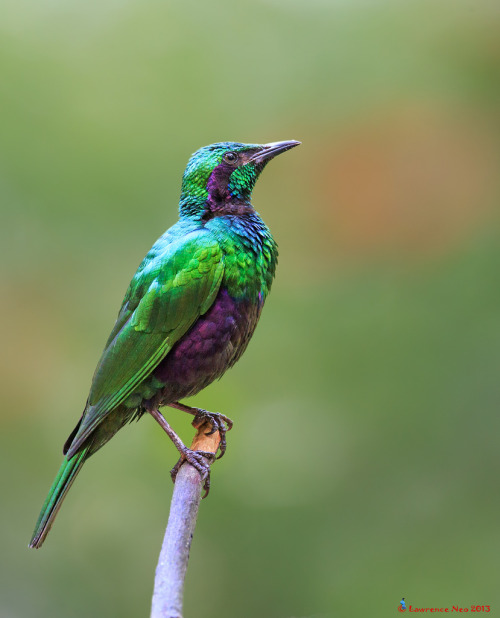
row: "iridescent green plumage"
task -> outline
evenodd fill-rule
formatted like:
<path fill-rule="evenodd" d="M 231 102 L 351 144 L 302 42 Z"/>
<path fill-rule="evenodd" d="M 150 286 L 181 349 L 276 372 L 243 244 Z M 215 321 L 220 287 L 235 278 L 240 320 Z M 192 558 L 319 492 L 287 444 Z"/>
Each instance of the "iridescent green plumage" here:
<path fill-rule="evenodd" d="M 148 411 L 158 416 L 158 406 L 166 405 L 180 406 L 178 400 L 195 393 L 217 378 L 241 356 L 255 328 L 274 276 L 277 254 L 276 245 L 269 231 L 250 203 L 251 191 L 265 164 L 275 155 L 295 146 L 298 142 L 281 142 L 263 146 L 232 143 L 221 143 L 200 149 L 191 159 L 184 173 L 180 203 L 180 220 L 157 241 L 141 264 L 128 289 L 117 319 L 96 369 L 83 415 L 64 446 L 66 458 L 43 506 L 30 546 L 41 547 L 64 497 L 85 460 L 107 442 L 124 424 Z M 176 443 L 177 448 L 196 466 L 187 448 Z"/>
<path fill-rule="evenodd" d="M 168 245 L 164 253 L 157 256 L 153 262 L 149 261 L 137 272 L 127 293 L 116 324 L 109 338 L 95 373 L 91 388 L 84 418 L 67 454 L 69 458 L 76 453 L 87 438 L 105 417 L 134 393 L 134 389 L 146 378 L 199 316 L 204 314 L 211 305 L 219 289 L 223 272 L 222 253 L 218 243 L 208 238 L 205 231 L 194 231 Z"/>

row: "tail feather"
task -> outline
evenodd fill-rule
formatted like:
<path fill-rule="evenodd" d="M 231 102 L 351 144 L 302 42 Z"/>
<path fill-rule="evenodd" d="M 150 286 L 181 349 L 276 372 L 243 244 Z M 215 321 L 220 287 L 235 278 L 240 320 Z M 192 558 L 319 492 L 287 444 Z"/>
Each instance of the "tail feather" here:
<path fill-rule="evenodd" d="M 89 454 L 90 446 L 68 460 L 64 460 L 54 481 L 40 513 L 29 547 L 33 548 L 37 548 L 41 547 L 50 529 L 65 496 L 71 486 L 84 462 Z"/>

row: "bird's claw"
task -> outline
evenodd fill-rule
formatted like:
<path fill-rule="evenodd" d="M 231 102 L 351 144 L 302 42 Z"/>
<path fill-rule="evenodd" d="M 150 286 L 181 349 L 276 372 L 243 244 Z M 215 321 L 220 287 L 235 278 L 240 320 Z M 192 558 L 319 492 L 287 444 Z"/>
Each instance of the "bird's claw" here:
<path fill-rule="evenodd" d="M 193 451 L 187 448 L 183 452 L 180 458 L 170 472 L 171 477 L 174 484 L 178 472 L 182 464 L 186 461 L 190 463 L 199 473 L 203 484 L 204 493 L 202 499 L 208 495 L 210 488 L 210 467 L 216 458 L 214 453 L 205 451 Z"/>
<path fill-rule="evenodd" d="M 233 421 L 228 417 L 220 413 L 214 413 L 201 409 L 197 409 L 197 412 L 192 424 L 197 429 L 202 425 L 207 422 L 211 425 L 211 430 L 205 433 L 205 435 L 212 435 L 218 430 L 220 434 L 220 455 L 215 459 L 220 459 L 224 454 L 227 448 L 226 435 L 227 431 L 231 430 L 233 426 Z"/>

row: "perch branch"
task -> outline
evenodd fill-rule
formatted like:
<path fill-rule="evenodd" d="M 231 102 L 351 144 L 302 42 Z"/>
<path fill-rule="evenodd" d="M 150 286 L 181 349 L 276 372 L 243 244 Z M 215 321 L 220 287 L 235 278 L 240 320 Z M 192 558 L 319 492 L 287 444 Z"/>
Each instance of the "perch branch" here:
<path fill-rule="evenodd" d="M 169 518 L 156 571 L 152 605 L 151 618 L 182 618 L 182 613 L 184 582 L 187 568 L 192 537 L 195 529 L 203 482 L 199 473 L 190 463 L 184 462 L 177 473 L 171 503 Z M 212 429 L 210 423 L 206 422 L 198 428 L 190 449 L 216 453 L 220 442 L 220 435 L 218 430 L 211 435 L 205 434 Z"/>

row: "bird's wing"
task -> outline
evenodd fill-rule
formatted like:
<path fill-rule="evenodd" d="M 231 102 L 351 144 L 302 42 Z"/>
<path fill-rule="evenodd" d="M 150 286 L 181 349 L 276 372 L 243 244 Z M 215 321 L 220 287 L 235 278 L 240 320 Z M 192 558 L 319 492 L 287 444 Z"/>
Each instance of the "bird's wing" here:
<path fill-rule="evenodd" d="M 134 277 L 127 292 L 115 326 L 109 338 L 94 375 L 87 405 L 75 438 L 71 445 L 70 454 L 74 454 L 105 416 L 124 401 L 134 390 L 154 369 L 197 319 L 210 308 L 218 292 L 224 270 L 223 255 L 219 244 L 208 231 L 197 230 L 153 253 L 151 259 L 147 256 Z"/>

